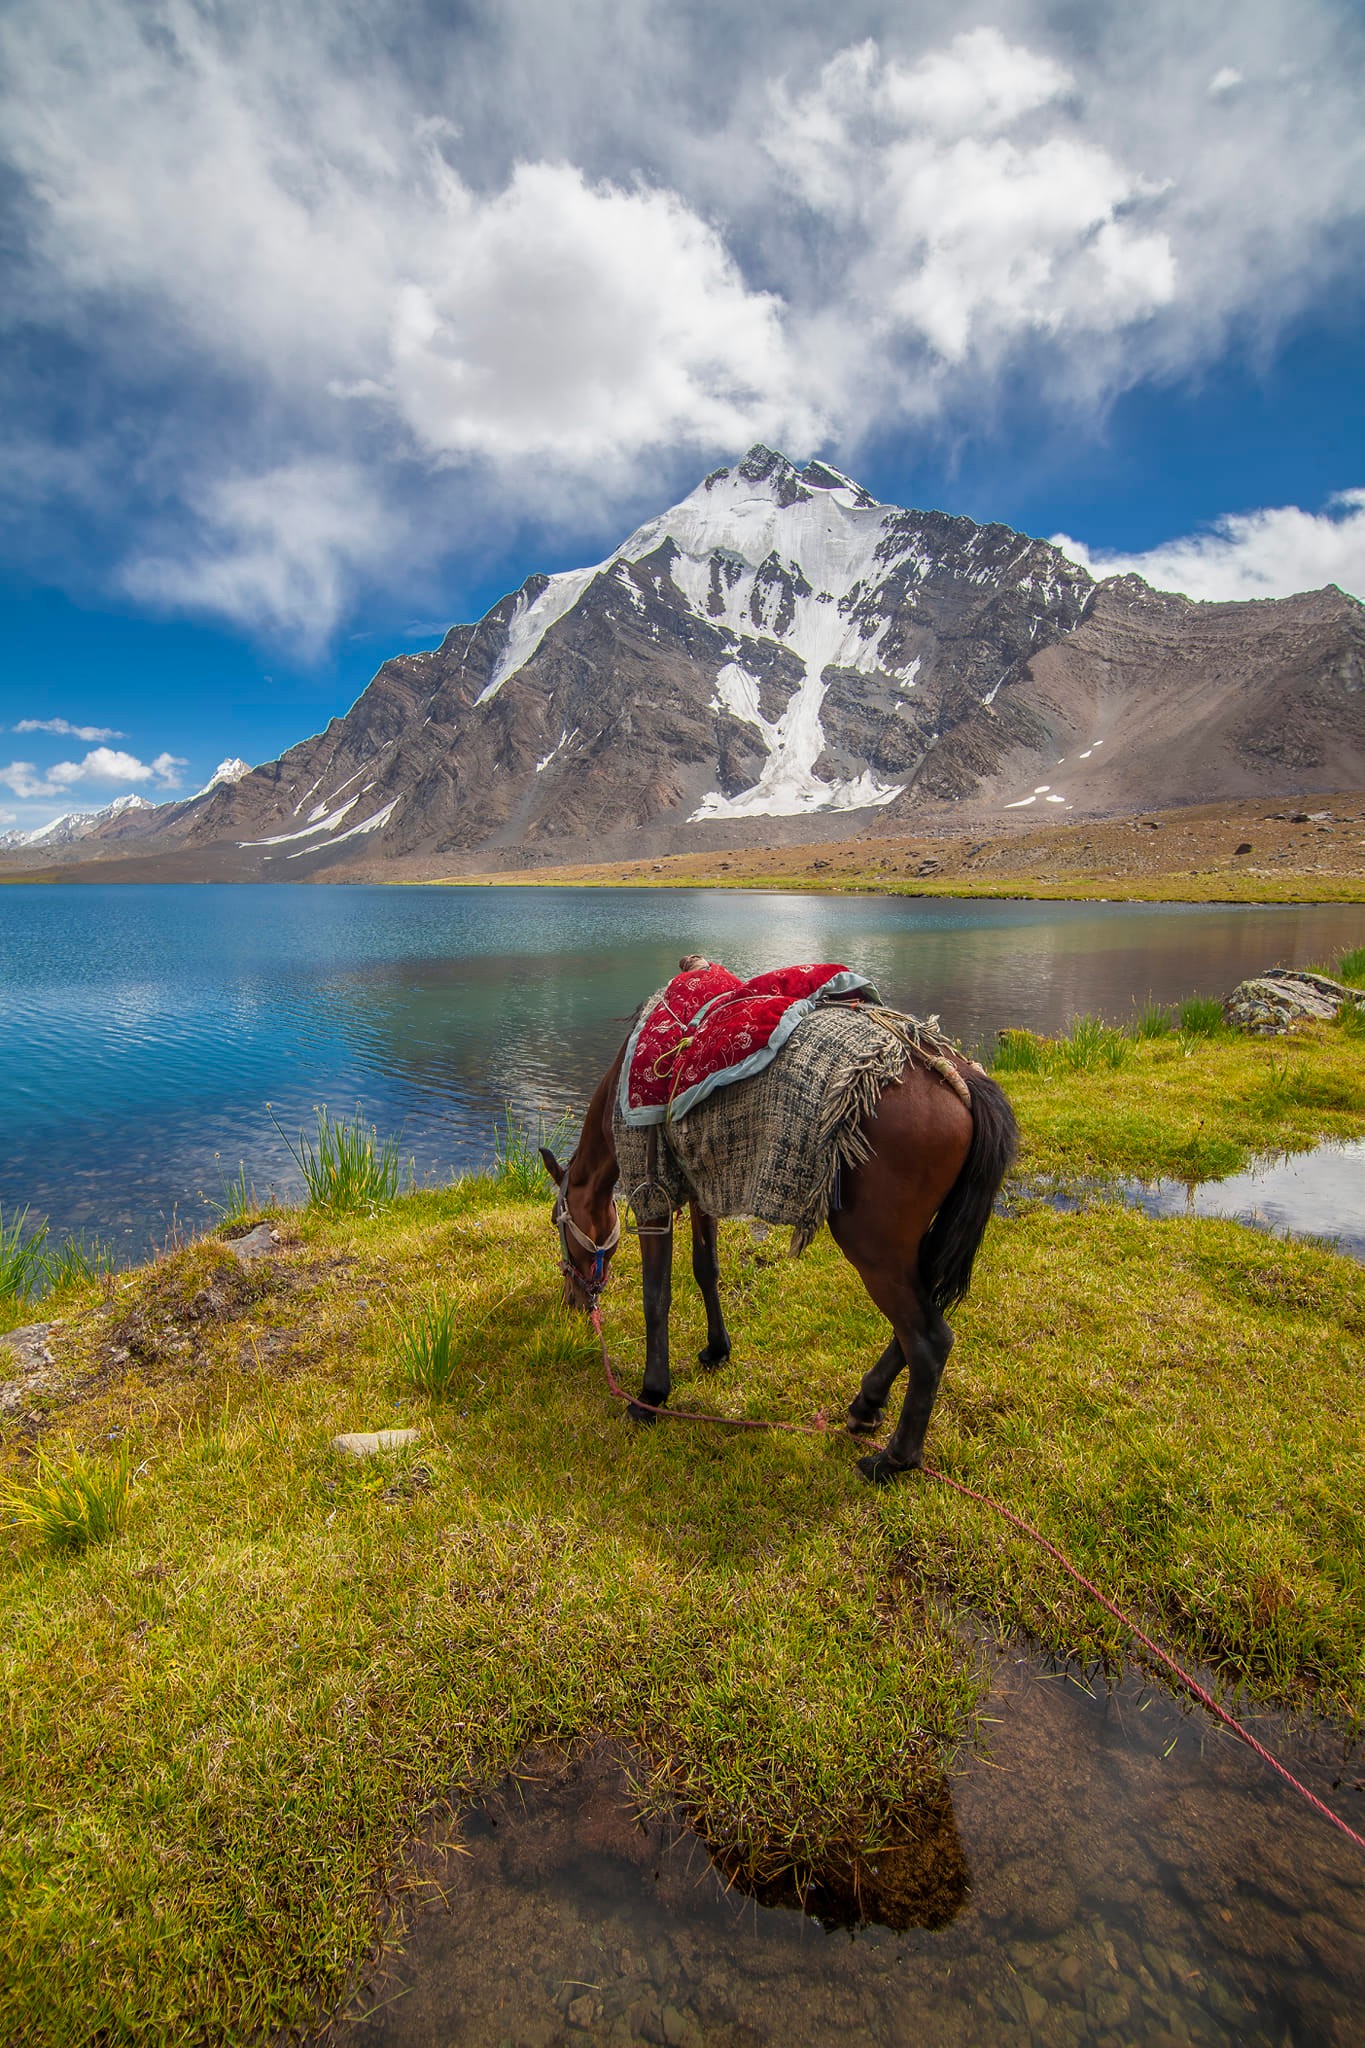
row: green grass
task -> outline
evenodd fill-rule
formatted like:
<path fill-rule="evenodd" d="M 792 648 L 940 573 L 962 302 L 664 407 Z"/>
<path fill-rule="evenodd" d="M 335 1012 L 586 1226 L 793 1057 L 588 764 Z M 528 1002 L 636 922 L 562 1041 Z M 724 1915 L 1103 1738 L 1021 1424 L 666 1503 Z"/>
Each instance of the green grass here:
<path fill-rule="evenodd" d="M 972 1730 L 981 1684 L 962 1619 L 1029 1634 L 1058 1654 L 1121 1659 L 1123 1631 L 1007 1524 L 925 1477 L 879 1491 L 858 1480 L 849 1439 L 628 1425 L 607 1395 L 585 1326 L 560 1310 L 554 1246 L 541 1206 L 489 1177 L 366 1210 L 282 1215 L 278 1255 L 246 1274 L 211 1240 L 69 1299 L 52 1340 L 61 1388 L 0 1419 L 7 1487 L 33 1489 L 35 1439 L 61 1432 L 90 1472 L 145 1467 L 118 1535 L 80 1550 L 55 1551 L 35 1525 L 0 1528 L 0 2038 L 58 2044 L 253 2042 L 308 2021 L 372 1952 L 387 1876 L 424 1813 L 507 1768 L 529 1740 L 607 1732 L 626 1738 L 712 1837 L 755 1871 L 806 1858 L 910 1799 Z M 931 1430 L 931 1460 L 1030 1519 L 1179 1653 L 1278 1703 L 1365 1721 L 1365 1478 L 1359 1456 L 1365 1273 L 1329 1251 L 1198 1218 L 1158 1222 L 1104 1202 L 1069 1215 L 1026 1201 L 988 1233 Z M 1226 1038 L 1130 1037 L 1121 1064 L 1010 1073 L 1027 1159 L 1147 1171 L 1188 1150 L 1239 1152 L 1360 1125 L 1365 1071 L 1359 1040 L 1324 1026 L 1278 1049 Z M 705 1323 L 681 1257 L 673 1319 L 678 1402 L 739 1416 L 838 1417 L 885 1336 L 878 1312 L 826 1237 L 797 1265 L 727 1224 L 721 1266 L 736 1355 L 714 1375 L 692 1365 Z M 329 1450 L 339 1430 L 416 1425 L 423 1484 L 397 1485 Z M 637 1381 L 645 1341 L 636 1246 L 626 1242 L 604 1305 L 618 1373 Z M 460 1304 L 438 1398 L 419 1388 L 397 1334 Z"/>
<path fill-rule="evenodd" d="M 376 1126 L 365 1122 L 358 1108 L 353 1118 L 333 1118 L 324 1104 L 316 1109 L 316 1137 L 300 1132 L 297 1144 L 275 1123 L 305 1181 L 309 1206 L 334 1213 L 367 1212 L 390 1205 L 413 1182 L 412 1164 L 403 1162 L 397 1138 L 380 1139 Z"/>
<path fill-rule="evenodd" d="M 1067 1042 L 1019 1032 L 1001 1034 L 993 1069 L 1011 1094 L 1024 1132 L 1021 1174 L 1080 1180 L 1107 1175 L 1208 1180 L 1239 1171 L 1258 1155 L 1305 1148 L 1323 1137 L 1358 1138 L 1365 1115 L 1365 1067 L 1357 1018 L 1343 1015 L 1334 1025 L 1308 1026 L 1282 1041 L 1257 1040 L 1224 1031 L 1212 1037 L 1184 1032 L 1127 1041 L 1128 1052 L 1115 1066 L 1100 1058 L 1085 1068 Z"/>
<path fill-rule="evenodd" d="M 576 1131 L 576 1121 L 568 1111 L 548 1125 L 543 1112 L 538 1112 L 535 1130 L 518 1118 L 509 1104 L 499 1127 L 495 1128 L 493 1178 L 501 1190 L 516 1199 L 548 1199 L 554 1190 L 540 1155 L 542 1145 L 567 1160 Z"/>
<path fill-rule="evenodd" d="M 1365 945 L 1347 951 L 1340 958 L 1336 967 L 1336 977 L 1348 985 L 1357 988 L 1365 988 Z"/>
<path fill-rule="evenodd" d="M 219 1192 L 216 1197 L 201 1193 L 201 1198 L 214 1215 L 219 1227 L 242 1224 L 259 1213 L 262 1207 L 253 1184 L 248 1182 L 245 1163 L 240 1161 L 236 1174 L 230 1177 L 225 1174 L 219 1155 L 215 1153 L 214 1160 L 219 1182 Z"/>
<path fill-rule="evenodd" d="M 46 1222 L 27 1229 L 28 1210 L 26 1206 L 7 1222 L 0 1207 L 0 1309 L 23 1304 L 40 1289 L 45 1276 Z"/>
<path fill-rule="evenodd" d="M 1195 998 L 1184 999 L 1178 1006 L 1177 1013 L 1180 1032 L 1189 1037 L 1214 1037 L 1228 1030 L 1224 1020 L 1222 1005 L 1218 998 Z"/>
<path fill-rule="evenodd" d="M 109 1542 L 123 1527 L 134 1476 L 131 1460 L 126 1453 L 94 1460 L 71 1450 L 62 1458 L 40 1451 L 29 1483 L 0 1486 L 0 1514 L 19 1528 L 36 1532 L 51 1550 L 80 1551 L 92 1544 Z"/>

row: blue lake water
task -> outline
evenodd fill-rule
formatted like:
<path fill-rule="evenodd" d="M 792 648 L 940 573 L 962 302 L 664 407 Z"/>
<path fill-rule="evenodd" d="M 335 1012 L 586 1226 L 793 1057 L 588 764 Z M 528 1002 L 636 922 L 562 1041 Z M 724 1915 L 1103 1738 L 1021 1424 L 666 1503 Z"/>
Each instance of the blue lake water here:
<path fill-rule="evenodd" d="M 242 1161 L 259 1191 L 297 1192 L 298 1176 L 267 1105 L 288 1135 L 311 1123 L 314 1104 L 364 1113 L 403 1138 L 422 1176 L 441 1179 L 489 1160 L 494 1127 L 507 1104 L 522 1116 L 580 1106 L 622 1037 L 628 1012 L 693 949 L 749 973 L 799 960 L 842 960 L 872 974 L 889 1003 L 931 1013 L 967 1045 L 984 1047 L 1005 1024 L 1055 1031 L 1084 1011 L 1122 1020 L 1136 1002 L 1222 994 L 1240 977 L 1272 964 L 1303 965 L 1365 941 L 1365 910 L 1358 906 L 1232 907 L 1020 903 L 744 894 L 723 891 L 273 887 L 0 887 L 0 1205 L 7 1216 L 26 1204 L 58 1231 L 95 1230 L 126 1260 L 161 1242 L 175 1221 L 196 1230 L 211 1219 L 205 1203 Z"/>

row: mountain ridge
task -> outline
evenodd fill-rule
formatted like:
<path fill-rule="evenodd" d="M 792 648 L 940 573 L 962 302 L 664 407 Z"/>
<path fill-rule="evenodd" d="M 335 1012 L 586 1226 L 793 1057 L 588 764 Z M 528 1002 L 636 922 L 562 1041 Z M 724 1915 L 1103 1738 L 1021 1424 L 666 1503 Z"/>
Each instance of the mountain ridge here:
<path fill-rule="evenodd" d="M 348 711 L 277 758 L 182 802 L 100 824 L 75 856 L 176 848 L 239 873 L 295 877 L 396 863 L 468 868 L 808 837 L 836 830 L 888 830 L 910 818 L 1102 813 L 1222 795 L 1283 794 L 1365 780 L 1365 607 L 1333 587 L 1292 598 L 1209 605 L 1152 589 L 1131 574 L 1098 582 L 1049 542 L 956 515 L 887 506 L 828 463 L 797 465 L 761 444 L 636 530 L 600 563 L 528 579 L 475 622 L 450 628 L 438 647 L 387 660 Z"/>

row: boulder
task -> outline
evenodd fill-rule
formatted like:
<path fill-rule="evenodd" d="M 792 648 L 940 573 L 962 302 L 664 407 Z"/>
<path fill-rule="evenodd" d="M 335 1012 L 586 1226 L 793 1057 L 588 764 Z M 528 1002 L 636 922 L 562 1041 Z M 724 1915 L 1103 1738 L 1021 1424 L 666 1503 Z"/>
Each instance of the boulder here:
<path fill-rule="evenodd" d="M 1242 981 L 1224 1001 L 1224 1017 L 1229 1026 L 1254 1035 L 1282 1035 L 1304 1020 L 1333 1020 L 1346 1004 L 1362 1004 L 1363 994 L 1327 977 L 1308 970 L 1271 969 L 1259 976 Z"/>

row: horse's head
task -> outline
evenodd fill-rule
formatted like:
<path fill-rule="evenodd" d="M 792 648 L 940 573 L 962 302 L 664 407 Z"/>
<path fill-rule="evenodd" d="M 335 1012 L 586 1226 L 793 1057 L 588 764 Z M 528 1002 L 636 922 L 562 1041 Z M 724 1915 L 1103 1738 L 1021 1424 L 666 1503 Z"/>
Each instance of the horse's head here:
<path fill-rule="evenodd" d="M 602 1184 L 575 1178 L 572 1159 L 567 1168 L 561 1166 L 552 1152 L 542 1146 L 540 1155 L 556 1188 L 551 1220 L 560 1237 L 565 1305 L 593 1311 L 607 1282 L 609 1262 L 620 1240 L 620 1219 L 611 1191 Z"/>

